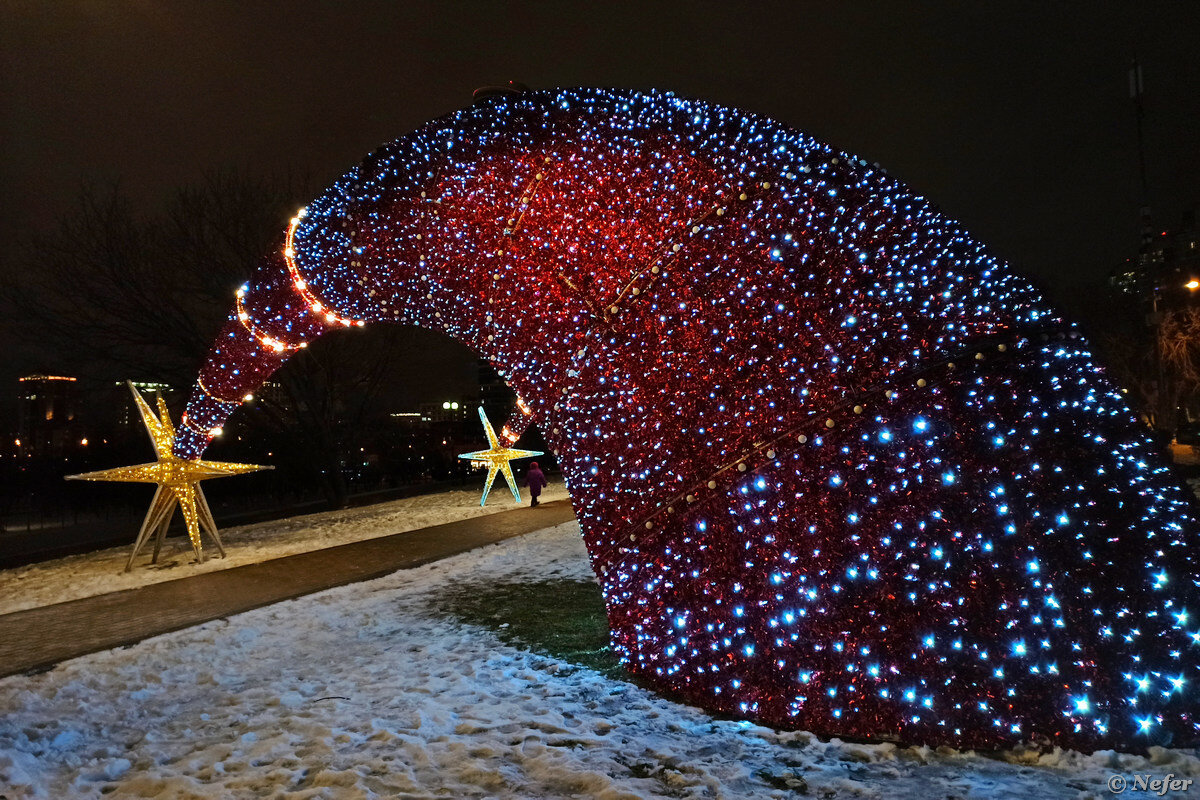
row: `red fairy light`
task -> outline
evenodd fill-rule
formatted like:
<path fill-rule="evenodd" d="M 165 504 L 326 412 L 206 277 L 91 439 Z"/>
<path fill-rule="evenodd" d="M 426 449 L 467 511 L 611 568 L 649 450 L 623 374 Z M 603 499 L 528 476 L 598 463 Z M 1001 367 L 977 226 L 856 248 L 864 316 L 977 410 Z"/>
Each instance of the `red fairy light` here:
<path fill-rule="evenodd" d="M 631 671 L 678 697 L 724 714 L 831 735 L 992 748 L 1033 739 L 1078 748 L 1196 743 L 1200 642 L 1196 524 L 1188 500 L 1084 344 L 1033 289 L 928 203 L 877 168 L 768 119 L 672 95 L 581 89 L 492 98 L 438 120 L 376 151 L 291 220 L 280 248 L 240 296 L 192 395 L 176 454 L 198 457 L 212 431 L 295 350 L 331 329 L 390 321 L 442 330 L 487 357 L 522 399 L 501 435 L 510 443 L 535 421 L 559 458 L 608 611 L 613 647 Z"/>

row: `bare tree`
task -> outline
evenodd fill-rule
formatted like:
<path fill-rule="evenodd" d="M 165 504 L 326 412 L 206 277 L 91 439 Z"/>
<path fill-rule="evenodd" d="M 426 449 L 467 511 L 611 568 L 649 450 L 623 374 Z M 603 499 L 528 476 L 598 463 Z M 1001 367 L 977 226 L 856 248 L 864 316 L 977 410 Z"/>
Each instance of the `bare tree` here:
<path fill-rule="evenodd" d="M 1159 398 L 1160 428 L 1174 430 L 1178 424 L 1177 416 L 1180 406 L 1190 405 L 1200 388 L 1200 309 L 1189 307 L 1166 312 L 1156 334 L 1157 355 L 1161 362 L 1163 375 L 1161 393 Z"/>
<path fill-rule="evenodd" d="M 133 377 L 189 387 L 213 340 L 226 318 L 237 287 L 249 278 L 256 262 L 278 245 L 284 224 L 308 192 L 305 181 L 289 176 L 256 179 L 237 171 L 224 171 L 177 192 L 161 214 L 139 216 L 119 187 L 85 187 L 74 212 L 64 218 L 55 233 L 30 242 L 20 268 L 4 279 L 0 292 L 18 322 L 13 331 L 51 356 L 60 367 L 99 381 Z M 301 445 L 292 451 L 296 469 L 309 471 L 333 506 L 344 505 L 348 491 L 342 471 L 355 441 L 354 435 L 379 408 L 378 391 L 382 377 L 397 363 L 410 338 L 405 328 L 325 336 L 282 368 L 277 377 L 283 396 L 265 398 L 241 416 L 253 428 L 285 435 Z"/>
<path fill-rule="evenodd" d="M 1149 424 L 1153 426 L 1158 403 L 1158 378 L 1153 351 L 1154 343 L 1152 332 L 1141 325 L 1109 328 L 1094 338 L 1098 353 L 1114 379 L 1126 394 L 1127 403 Z"/>

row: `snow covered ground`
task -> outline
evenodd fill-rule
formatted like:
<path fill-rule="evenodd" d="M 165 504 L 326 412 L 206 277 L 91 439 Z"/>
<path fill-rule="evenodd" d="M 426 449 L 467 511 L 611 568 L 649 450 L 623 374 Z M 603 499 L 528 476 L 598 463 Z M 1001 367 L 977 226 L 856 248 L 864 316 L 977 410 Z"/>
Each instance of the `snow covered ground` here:
<path fill-rule="evenodd" d="M 590 580 L 576 524 L 570 523 L 369 582 L 342 587 L 68 662 L 44 674 L 0 679 L 0 795 L 9 800 L 32 798 L 650 798 L 862 797 L 867 798 L 1112 798 L 1106 783 L 1110 775 L 1200 778 L 1200 762 L 1193 753 L 1155 750 L 1150 758 L 1103 753 L 1007 753 L 997 757 L 887 745 L 850 744 L 717 719 L 620 680 L 506 643 L 497 634 L 506 623 L 476 627 L 446 612 L 445 593 L 483 591 L 500 583 Z M 1176 796 L 1200 796 L 1195 787 Z"/>
<path fill-rule="evenodd" d="M 129 574 L 123 571 L 138 530 L 131 527 L 128 545 L 0 571 L 0 614 L 106 593 L 228 568 L 498 512 L 508 511 L 517 507 L 502 479 L 490 494 L 486 507 L 479 507 L 482 482 L 467 489 L 418 496 L 364 507 L 308 515 L 220 530 L 228 557 L 220 558 L 208 539 L 204 538 L 205 563 L 193 564 L 194 554 L 186 537 L 167 538 L 157 565 L 149 565 L 151 548 L 146 549 Z M 543 490 L 543 502 L 569 498 L 560 478 Z"/>

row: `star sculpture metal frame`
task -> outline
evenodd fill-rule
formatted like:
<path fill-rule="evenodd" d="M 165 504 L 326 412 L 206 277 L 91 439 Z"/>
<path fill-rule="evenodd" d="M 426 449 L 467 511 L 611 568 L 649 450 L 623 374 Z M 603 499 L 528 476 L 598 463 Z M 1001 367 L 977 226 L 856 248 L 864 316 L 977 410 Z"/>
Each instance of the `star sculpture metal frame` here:
<path fill-rule="evenodd" d="M 157 416 L 132 383 L 127 381 L 155 450 L 156 462 L 66 476 L 66 480 L 110 481 L 156 483 L 158 487 L 125 567 L 126 572 L 131 571 L 134 561 L 153 533 L 157 533 L 151 564 L 156 562 L 176 505 L 181 509 L 197 563 L 204 561 L 201 537 L 202 528 L 210 536 L 223 558 L 225 553 L 211 510 L 199 484 L 203 480 L 272 469 L 272 466 L 183 459 L 172 454 L 176 432 L 161 394 L 156 393 Z"/>
<path fill-rule="evenodd" d="M 481 405 L 478 410 L 490 447 L 489 449 L 459 455 L 459 458 L 486 463 L 489 470 L 480 504 L 484 506 L 497 473 L 503 473 L 516 502 L 520 504 L 522 500 L 509 462 L 515 459 L 544 455 L 543 451 L 534 451 L 515 449 L 501 446 L 483 407 Z"/>

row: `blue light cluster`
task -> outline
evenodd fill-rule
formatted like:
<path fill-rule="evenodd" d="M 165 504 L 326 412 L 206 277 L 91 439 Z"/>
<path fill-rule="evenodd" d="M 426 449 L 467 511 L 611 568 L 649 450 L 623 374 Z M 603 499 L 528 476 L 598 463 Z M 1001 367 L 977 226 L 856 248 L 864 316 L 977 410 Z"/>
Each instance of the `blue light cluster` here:
<path fill-rule="evenodd" d="M 387 321 L 442 330 L 489 358 L 523 401 L 502 435 L 510 442 L 535 420 L 559 457 L 608 610 L 615 648 L 629 668 L 666 691 L 720 712 L 825 734 L 986 748 L 1031 741 L 1083 748 L 1195 743 L 1200 630 L 1187 613 L 1198 608 L 1194 511 L 1085 345 L 1031 288 L 939 212 L 878 168 L 768 119 L 668 94 L 576 89 L 492 99 L 430 123 L 368 156 L 293 220 L 282 248 L 243 292 L 192 397 L 178 454 L 195 457 L 239 401 L 296 350 L 326 330 Z"/>

